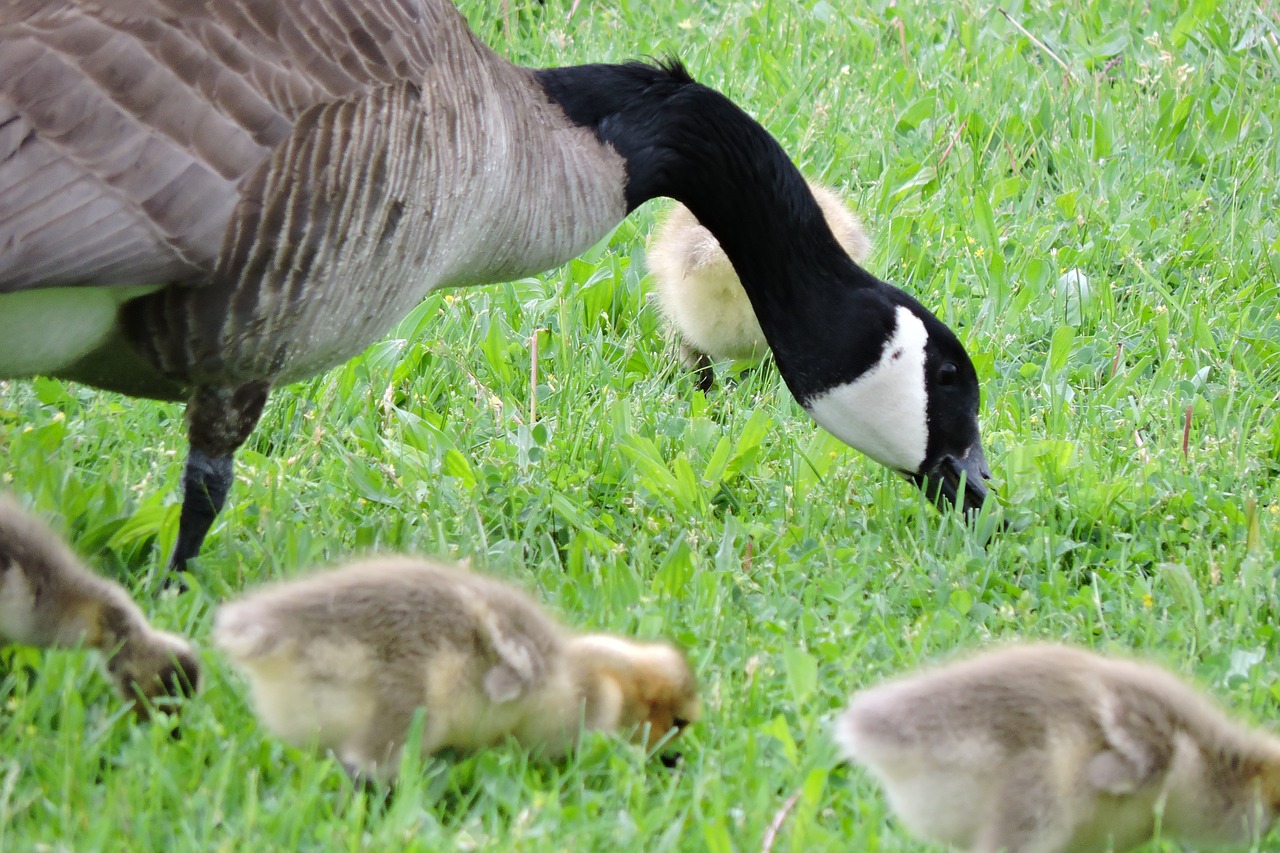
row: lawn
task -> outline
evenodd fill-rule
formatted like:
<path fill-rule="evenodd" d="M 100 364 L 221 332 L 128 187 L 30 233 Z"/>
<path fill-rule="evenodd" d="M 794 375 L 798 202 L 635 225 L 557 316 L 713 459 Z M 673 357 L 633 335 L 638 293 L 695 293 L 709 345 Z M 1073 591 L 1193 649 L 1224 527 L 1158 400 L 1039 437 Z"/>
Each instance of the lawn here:
<path fill-rule="evenodd" d="M 901 670 L 1001 639 L 1046 637 L 1153 657 L 1205 685 L 1251 722 L 1280 718 L 1280 679 L 1275 660 L 1280 549 L 1280 17 L 1269 3 L 1012 3 L 1006 7 L 940 0 L 748 2 L 548 2 L 470 0 L 463 9 L 487 43 L 518 62 L 543 65 L 678 54 L 699 80 L 727 92 L 777 136 L 807 174 L 841 188 L 874 232 L 870 269 L 929 305 L 966 342 L 984 386 L 982 429 L 1008 531 L 933 511 L 910 485 L 817 430 L 768 365 L 703 396 L 694 389 L 646 296 L 644 242 L 662 202 L 645 206 L 584 257 L 535 279 L 433 295 L 364 355 L 314 380 L 279 390 L 239 459 L 235 487 L 182 596 L 158 592 L 159 570 L 175 538 L 184 436 L 181 406 L 140 401 L 52 380 L 0 383 L 0 480 L 67 533 L 94 566 L 134 588 L 158 624 L 204 643 L 208 680 L 177 741 L 161 726 L 136 727 L 82 654 L 0 650 L 0 850 L 499 850 L 925 850 L 903 834 L 868 777 L 837 762 L 828 727 L 850 692 Z M 352 792 L 336 762 L 280 745 L 254 723 L 241 680 L 206 643 L 215 605 L 250 585 L 377 549 L 464 557 L 529 589 L 576 626 L 673 639 L 686 648 L 704 686 L 705 716 L 683 742 L 684 764 L 674 772 L 619 741 L 593 736 L 570 761 L 546 765 L 505 747 L 458 763 L 408 766 L 389 806 Z M 1280 830 L 1254 849 L 1280 849 Z"/>

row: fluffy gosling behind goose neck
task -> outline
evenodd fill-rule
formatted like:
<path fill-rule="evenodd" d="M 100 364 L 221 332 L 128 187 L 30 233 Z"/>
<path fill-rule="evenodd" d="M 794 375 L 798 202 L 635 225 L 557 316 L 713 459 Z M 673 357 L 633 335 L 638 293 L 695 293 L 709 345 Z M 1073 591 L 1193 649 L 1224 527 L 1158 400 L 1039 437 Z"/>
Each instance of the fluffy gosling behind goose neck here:
<path fill-rule="evenodd" d="M 706 393 L 714 387 L 713 362 L 744 359 L 758 360 L 768 348 L 754 311 L 729 260 L 712 234 L 682 205 L 676 203 L 654 228 L 645 251 L 646 263 L 653 280 L 650 299 L 678 339 L 683 363 L 693 372 L 698 385 Z M 810 181 L 810 188 L 836 238 L 856 263 L 862 264 L 870 252 L 870 238 L 857 215 L 837 192 Z"/>
<path fill-rule="evenodd" d="M 978 428 L 979 386 L 973 364 L 955 335 L 916 300 L 860 268 L 837 243 L 804 179 L 777 142 L 756 122 L 720 93 L 696 83 L 677 62 L 658 67 L 641 64 L 579 66 L 538 71 L 540 83 L 574 123 L 592 128 L 600 140 L 614 147 L 627 162 L 627 209 L 662 195 L 681 201 L 717 239 L 739 275 L 787 386 L 813 418 L 842 441 L 914 480 L 931 496 L 975 510 L 984 502 L 989 475 Z"/>

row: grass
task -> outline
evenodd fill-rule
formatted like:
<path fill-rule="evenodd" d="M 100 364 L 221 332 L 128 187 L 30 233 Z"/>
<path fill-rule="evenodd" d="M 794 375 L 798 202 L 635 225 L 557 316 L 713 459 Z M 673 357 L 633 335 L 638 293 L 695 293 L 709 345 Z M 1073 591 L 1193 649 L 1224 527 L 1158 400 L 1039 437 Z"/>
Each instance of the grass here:
<path fill-rule="evenodd" d="M 990 5 L 967 2 L 672 2 L 536 3 L 472 0 L 463 9 L 489 44 L 522 63 L 553 64 L 679 54 L 702 81 L 727 91 L 775 133 L 809 175 L 840 186 L 875 230 L 872 270 L 915 293 L 961 334 L 984 381 L 983 432 L 1012 531 L 999 536 L 932 511 L 908 485 L 819 432 L 766 368 L 705 397 L 694 392 L 644 295 L 643 243 L 659 204 L 646 206 L 589 255 L 536 279 L 431 296 L 380 344 L 325 376 L 278 391 L 239 460 L 231 504 L 212 531 L 187 595 L 154 597 L 157 569 L 174 540 L 184 436 L 181 407 L 128 399 L 53 380 L 0 383 L 0 478 L 71 537 L 96 567 L 137 589 L 160 625 L 206 640 L 215 604 L 247 586 L 376 548 L 466 557 L 535 591 L 572 624 L 676 640 L 688 648 L 705 690 L 706 719 L 691 732 L 677 773 L 610 739 L 593 738 L 566 764 L 540 765 L 509 749 L 406 771 L 400 794 L 385 810 L 349 791 L 335 762 L 281 746 L 254 724 L 240 679 L 208 651 L 208 682 L 177 742 L 161 726 L 135 727 L 81 654 L 5 649 L 0 662 L 0 850 L 464 849 L 757 851 L 784 802 L 796 794 L 773 850 L 925 850 L 907 839 L 866 776 L 837 764 L 827 727 L 850 691 L 901 670 L 995 640 L 1038 636 L 1152 656 L 1209 687 L 1246 718 L 1263 723 L 1280 713 L 1280 677 L 1273 666 L 1280 562 L 1280 146 L 1280 19 L 1268 4 L 1198 0 L 1180 4 L 1012 2 L 1004 8 L 1043 48 Z M 529 387 L 535 334 L 539 384 Z M 1280 831 L 1254 849 L 1280 849 Z"/>

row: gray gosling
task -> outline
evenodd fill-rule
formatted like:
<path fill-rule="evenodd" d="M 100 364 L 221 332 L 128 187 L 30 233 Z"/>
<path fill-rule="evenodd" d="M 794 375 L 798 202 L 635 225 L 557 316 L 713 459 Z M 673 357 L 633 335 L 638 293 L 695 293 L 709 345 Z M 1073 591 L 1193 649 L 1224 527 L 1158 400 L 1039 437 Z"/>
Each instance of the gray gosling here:
<path fill-rule="evenodd" d="M 0 493 L 0 644 L 18 644 L 42 647 L 88 647 L 98 650 L 105 657 L 105 666 L 120 695 L 146 717 L 161 698 L 193 695 L 199 686 L 200 668 L 193 648 L 185 639 L 153 628 L 122 586 L 91 572 L 50 529 L 23 509 L 12 497 Z"/>
<path fill-rule="evenodd" d="M 1280 808 L 1280 739 L 1231 721 L 1217 706 L 1162 668 L 1057 645 L 1024 645 L 1004 648 L 859 692 L 837 722 L 836 737 L 848 758 L 867 767 L 885 788 L 891 806 L 906 827 L 923 838 L 979 853 L 1082 853 L 1129 850 L 1151 838 L 1159 821 L 1162 837 L 1202 846 L 1243 843 L 1266 832 Z"/>
<path fill-rule="evenodd" d="M 213 640 L 247 675 L 257 713 L 264 726 L 289 743 L 330 750 L 357 779 L 391 779 L 417 710 L 424 709 L 421 752 L 474 751 L 510 738 L 553 759 L 571 748 L 582 729 L 609 732 L 633 729 L 650 749 L 695 721 L 700 713 L 694 677 L 682 654 L 666 643 L 642 643 L 608 635 L 568 633 L 520 590 L 462 567 L 411 557 L 383 557 L 273 585 L 219 608 Z"/>
<path fill-rule="evenodd" d="M 769 348 L 752 305 L 732 265 L 716 238 L 681 204 L 676 204 L 656 229 L 647 247 L 647 262 L 654 278 L 653 300 L 678 340 L 683 365 L 694 373 L 700 389 L 710 391 L 714 384 L 713 361 L 758 360 Z M 808 180 L 809 187 L 838 243 L 856 263 L 863 264 L 872 245 L 861 221 L 835 191 Z"/>

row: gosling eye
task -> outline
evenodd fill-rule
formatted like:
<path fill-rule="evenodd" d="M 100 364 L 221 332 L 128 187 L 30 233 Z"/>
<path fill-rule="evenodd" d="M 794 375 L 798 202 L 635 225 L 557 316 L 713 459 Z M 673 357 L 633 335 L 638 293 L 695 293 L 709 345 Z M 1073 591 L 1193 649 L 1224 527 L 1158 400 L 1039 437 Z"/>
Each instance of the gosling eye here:
<path fill-rule="evenodd" d="M 672 719 L 672 725 L 678 730 L 682 731 L 690 725 L 690 720 L 677 716 Z"/>
<path fill-rule="evenodd" d="M 957 366 L 951 362 L 944 362 L 939 368 L 936 375 L 936 380 L 940 386 L 951 386 L 957 381 L 959 372 Z"/>

